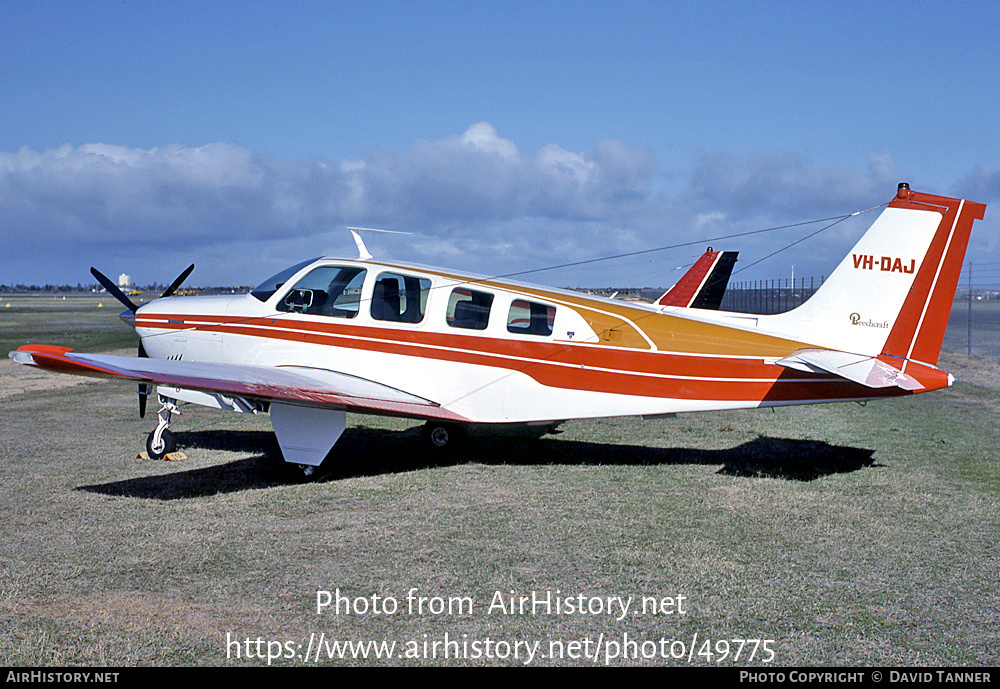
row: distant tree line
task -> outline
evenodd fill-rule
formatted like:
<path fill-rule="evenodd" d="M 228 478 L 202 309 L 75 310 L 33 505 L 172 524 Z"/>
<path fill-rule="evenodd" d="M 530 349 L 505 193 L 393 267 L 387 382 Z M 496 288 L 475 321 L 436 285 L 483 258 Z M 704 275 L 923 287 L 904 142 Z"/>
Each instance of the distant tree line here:
<path fill-rule="evenodd" d="M 36 293 L 40 292 L 49 293 L 59 293 L 74 292 L 89 293 L 99 286 L 96 285 L 89 285 L 85 286 L 79 283 L 75 286 L 69 285 L 57 285 L 47 284 L 42 286 L 38 285 L 26 285 L 21 283 L 14 285 L 0 284 L 0 292 L 11 293 Z"/>
<path fill-rule="evenodd" d="M 43 285 L 27 285 L 19 283 L 15 285 L 0 284 L 0 293 L 15 294 L 33 293 L 60 294 L 74 293 L 87 294 L 97 292 L 105 292 L 104 288 L 96 283 L 85 285 L 78 283 L 74 286 L 66 284 L 62 285 L 47 284 Z M 195 288 L 201 294 L 231 293 L 245 293 L 251 290 L 253 286 L 237 286 L 233 287 L 199 287 Z M 158 294 L 165 289 L 167 285 L 154 284 L 143 286 L 134 285 L 123 289 L 127 292 L 133 289 Z"/>

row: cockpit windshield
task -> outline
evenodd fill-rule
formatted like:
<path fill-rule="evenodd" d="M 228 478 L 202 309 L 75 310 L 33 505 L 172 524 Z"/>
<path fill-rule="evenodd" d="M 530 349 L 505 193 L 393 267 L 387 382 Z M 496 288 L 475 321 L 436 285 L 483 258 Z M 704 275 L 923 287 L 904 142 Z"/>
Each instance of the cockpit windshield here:
<path fill-rule="evenodd" d="M 306 266 L 316 261 L 320 257 L 316 257 L 297 264 L 274 275 L 258 285 L 250 294 L 256 298 L 263 302 L 267 301 L 285 282 Z"/>

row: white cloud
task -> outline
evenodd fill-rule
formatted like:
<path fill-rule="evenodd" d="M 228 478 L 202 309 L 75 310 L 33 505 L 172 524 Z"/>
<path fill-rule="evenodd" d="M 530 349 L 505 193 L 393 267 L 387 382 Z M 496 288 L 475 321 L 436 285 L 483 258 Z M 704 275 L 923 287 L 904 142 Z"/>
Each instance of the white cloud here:
<path fill-rule="evenodd" d="M 221 142 L 194 148 L 176 145 L 146 150 L 101 143 L 37 152 L 0 153 L 0 231 L 5 241 L 0 282 L 86 282 L 91 263 L 168 282 L 187 261 L 205 258 L 195 282 L 250 283 L 296 259 L 340 250 L 352 256 L 350 238 L 334 229 L 355 223 L 416 232 L 416 239 L 381 236 L 374 243 L 390 257 L 437 261 L 483 273 L 504 273 L 666 245 L 854 211 L 891 198 L 900 175 L 889 152 L 872 153 L 863 170 L 828 169 L 798 155 L 734 156 L 719 152 L 694 161 L 689 169 L 671 171 L 671 192 L 654 190 L 662 176 L 650 151 L 612 140 L 599 142 L 591 152 L 570 151 L 553 142 L 532 153 L 524 152 L 483 121 L 456 135 L 415 143 L 405 150 L 335 163 L 324 160 L 282 160 Z M 829 255 L 835 264 L 857 234 L 856 228 L 839 226 L 794 258 L 797 274 L 805 274 Z M 591 275 L 544 274 L 539 279 L 565 284 L 627 283 L 636 273 L 636 262 L 618 261 L 591 267 Z M 715 248 L 742 249 L 748 262 L 802 235 L 775 235 L 730 241 Z M 1000 195 L 998 170 L 984 167 L 972 171 L 961 186 L 984 202 Z M 674 265 L 679 261 L 658 255 L 641 259 L 648 264 L 660 258 Z"/>
<path fill-rule="evenodd" d="M 348 161 L 340 166 L 353 191 L 351 210 L 363 216 L 397 222 L 409 220 L 429 232 L 442 231 L 457 224 L 486 219 L 510 219 L 523 217 L 576 218 L 608 218 L 621 212 L 621 204 L 634 201 L 647 194 L 654 169 L 652 153 L 616 142 L 601 142 L 593 155 L 570 152 L 550 143 L 533 156 L 521 153 L 513 142 L 500 137 L 492 126 L 484 122 L 470 126 L 462 135 L 417 143 L 407 151 L 387 156 L 373 156 L 361 161 Z"/>
<path fill-rule="evenodd" d="M 486 122 L 481 122 L 471 126 L 459 139 L 462 144 L 472 149 L 486 153 L 496 155 L 509 160 L 516 160 L 520 155 L 516 146 L 513 142 L 500 138 L 493 126 Z"/>

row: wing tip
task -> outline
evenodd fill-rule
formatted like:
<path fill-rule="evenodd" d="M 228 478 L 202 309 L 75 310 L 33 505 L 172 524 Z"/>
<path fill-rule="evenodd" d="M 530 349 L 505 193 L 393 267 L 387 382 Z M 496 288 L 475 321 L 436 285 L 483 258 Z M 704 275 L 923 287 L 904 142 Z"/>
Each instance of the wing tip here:
<path fill-rule="evenodd" d="M 69 348 L 56 345 L 34 344 L 27 344 L 9 352 L 8 357 L 16 363 L 26 365 L 33 365 L 37 367 L 38 363 L 32 355 L 36 354 L 54 356 L 61 356 L 74 350 Z"/>

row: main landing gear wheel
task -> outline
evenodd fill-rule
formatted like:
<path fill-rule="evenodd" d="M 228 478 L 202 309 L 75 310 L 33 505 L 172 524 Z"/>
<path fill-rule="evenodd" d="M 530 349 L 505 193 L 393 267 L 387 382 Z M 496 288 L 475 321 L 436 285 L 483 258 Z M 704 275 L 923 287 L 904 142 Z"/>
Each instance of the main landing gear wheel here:
<path fill-rule="evenodd" d="M 174 452 L 176 449 L 176 442 L 173 433 L 168 429 L 163 429 L 157 441 L 157 430 L 152 431 L 148 436 L 146 442 L 147 455 L 152 459 L 161 459 L 167 454 Z"/>
<path fill-rule="evenodd" d="M 433 422 L 427 422 L 423 428 L 421 436 L 424 446 L 434 452 L 442 453 L 452 451 L 458 447 L 464 439 L 466 430 L 463 425 Z"/>

